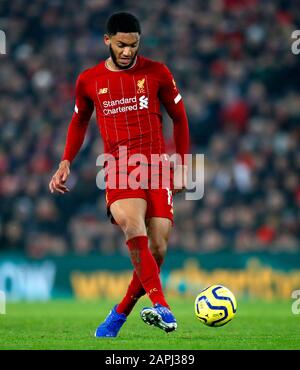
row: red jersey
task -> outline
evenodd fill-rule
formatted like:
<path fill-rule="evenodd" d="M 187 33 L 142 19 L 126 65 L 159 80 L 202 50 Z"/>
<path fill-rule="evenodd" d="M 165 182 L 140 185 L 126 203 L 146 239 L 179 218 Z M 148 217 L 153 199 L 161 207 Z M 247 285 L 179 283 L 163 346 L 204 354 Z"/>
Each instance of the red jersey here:
<path fill-rule="evenodd" d="M 150 164 L 151 154 L 165 154 L 165 146 L 162 128 L 162 116 L 160 108 L 161 102 L 174 122 L 174 138 L 176 146 L 176 152 L 182 156 L 187 153 L 189 144 L 189 132 L 186 114 L 182 99 L 171 73 L 164 64 L 138 56 L 134 65 L 129 69 L 114 71 L 107 68 L 104 61 L 92 68 L 88 69 L 79 75 L 76 86 L 76 94 L 75 111 L 69 126 L 66 145 L 63 157 L 71 162 L 78 152 L 83 142 L 87 126 L 94 109 L 96 110 L 97 123 L 104 142 L 105 152 L 111 154 L 119 160 L 119 146 L 126 146 L 128 157 L 133 154 L 145 154 Z"/>

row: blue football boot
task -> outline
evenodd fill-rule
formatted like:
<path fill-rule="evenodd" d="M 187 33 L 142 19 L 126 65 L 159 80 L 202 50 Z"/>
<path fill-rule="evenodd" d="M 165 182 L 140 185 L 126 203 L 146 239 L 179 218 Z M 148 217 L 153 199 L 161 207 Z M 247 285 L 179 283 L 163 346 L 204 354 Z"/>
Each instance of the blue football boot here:
<path fill-rule="evenodd" d="M 97 328 L 95 333 L 95 337 L 116 337 L 123 324 L 125 323 L 127 318 L 125 314 L 121 313 L 121 314 L 117 313 L 116 310 L 117 305 L 115 305 L 113 309 L 110 312 L 103 323 Z"/>
<path fill-rule="evenodd" d="M 165 332 L 169 332 L 173 331 L 177 329 L 177 323 L 175 318 L 170 310 L 166 307 L 159 304 L 155 304 L 154 307 L 149 308 L 145 308 L 141 311 L 140 315 L 143 321 L 149 325 L 157 326 L 159 328 L 165 331 Z"/>

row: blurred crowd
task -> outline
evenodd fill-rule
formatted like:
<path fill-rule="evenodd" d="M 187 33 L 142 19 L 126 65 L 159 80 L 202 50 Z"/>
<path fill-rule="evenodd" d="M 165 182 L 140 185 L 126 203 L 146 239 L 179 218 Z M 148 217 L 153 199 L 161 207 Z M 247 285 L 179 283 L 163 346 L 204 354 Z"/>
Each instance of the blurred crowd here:
<path fill-rule="evenodd" d="M 169 244 L 170 250 L 184 250 L 198 253 L 231 250 L 241 253 L 252 251 L 291 252 L 300 251 L 300 56 L 291 52 L 292 32 L 300 27 L 300 5 L 299 1 L 259 0 L 156 0 L 148 1 L 122 0 L 33 0 L 0 0 L 0 29 L 5 31 L 7 38 L 7 55 L 0 55 L 0 251 L 25 250 L 28 255 L 38 259 L 48 254 L 63 255 L 70 251 L 82 255 L 93 252 L 106 254 L 127 253 L 122 234 L 106 217 L 105 195 L 96 186 L 96 158 L 104 150 L 93 115 L 82 150 L 73 163 L 69 184 L 71 192 L 63 196 L 49 194 L 48 183 L 59 162 L 63 152 L 67 129 L 74 107 L 74 87 L 77 74 L 107 57 L 108 52 L 102 41 L 106 19 L 113 11 L 128 10 L 137 15 L 142 25 L 142 42 L 141 53 L 147 57 L 166 63 L 173 73 L 186 105 L 189 120 L 193 153 L 205 154 L 205 196 L 199 201 L 187 201 L 182 193 L 174 199 L 175 223 Z M 166 115 L 164 130 L 168 148 L 172 151 L 172 123 Z"/>

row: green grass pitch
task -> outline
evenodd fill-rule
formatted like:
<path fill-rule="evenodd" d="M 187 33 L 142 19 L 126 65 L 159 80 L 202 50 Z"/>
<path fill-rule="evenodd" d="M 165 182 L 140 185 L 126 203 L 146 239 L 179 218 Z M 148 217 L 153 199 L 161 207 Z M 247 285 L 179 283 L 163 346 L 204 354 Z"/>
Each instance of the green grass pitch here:
<path fill-rule="evenodd" d="M 233 321 L 220 328 L 212 328 L 204 326 L 201 322 L 196 319 L 194 314 L 193 299 L 181 298 L 169 300 L 178 322 L 178 330 L 168 334 L 155 327 L 151 327 L 142 322 L 139 316 L 140 308 L 150 305 L 146 297 L 142 299 L 137 305 L 120 332 L 118 338 L 94 338 L 94 332 L 99 323 L 104 319 L 115 302 L 106 300 L 96 301 L 58 300 L 45 303 L 7 303 L 6 314 L 0 315 L 0 349 L 107 349 L 114 350 L 144 349 L 179 350 L 226 349 L 300 349 L 300 315 L 294 315 L 291 310 L 291 301 L 279 301 L 273 302 L 246 300 L 239 301 L 236 315 Z"/>

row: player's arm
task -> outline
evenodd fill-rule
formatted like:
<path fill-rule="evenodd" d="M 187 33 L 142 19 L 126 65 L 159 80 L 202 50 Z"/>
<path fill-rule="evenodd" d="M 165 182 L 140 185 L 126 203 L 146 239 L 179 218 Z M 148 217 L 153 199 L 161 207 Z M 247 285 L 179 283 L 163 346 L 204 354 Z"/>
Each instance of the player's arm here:
<path fill-rule="evenodd" d="M 160 100 L 161 100 L 173 122 L 173 133 L 176 150 L 176 153 L 179 157 L 175 168 L 174 177 L 174 183 L 175 193 L 186 188 L 187 178 L 187 163 L 184 162 L 185 154 L 188 154 L 189 150 L 189 129 L 187 116 L 184 104 L 173 77 L 171 73 L 167 67 L 163 65 L 160 90 L 159 91 Z"/>
<path fill-rule="evenodd" d="M 80 149 L 84 140 L 87 128 L 94 108 L 92 100 L 86 94 L 84 81 L 81 74 L 76 81 L 76 88 L 75 111 L 69 124 L 64 152 L 61 161 L 57 170 L 53 176 L 49 184 L 49 188 L 52 193 L 56 191 L 62 194 L 70 190 L 64 185 L 70 173 L 70 166 Z"/>

